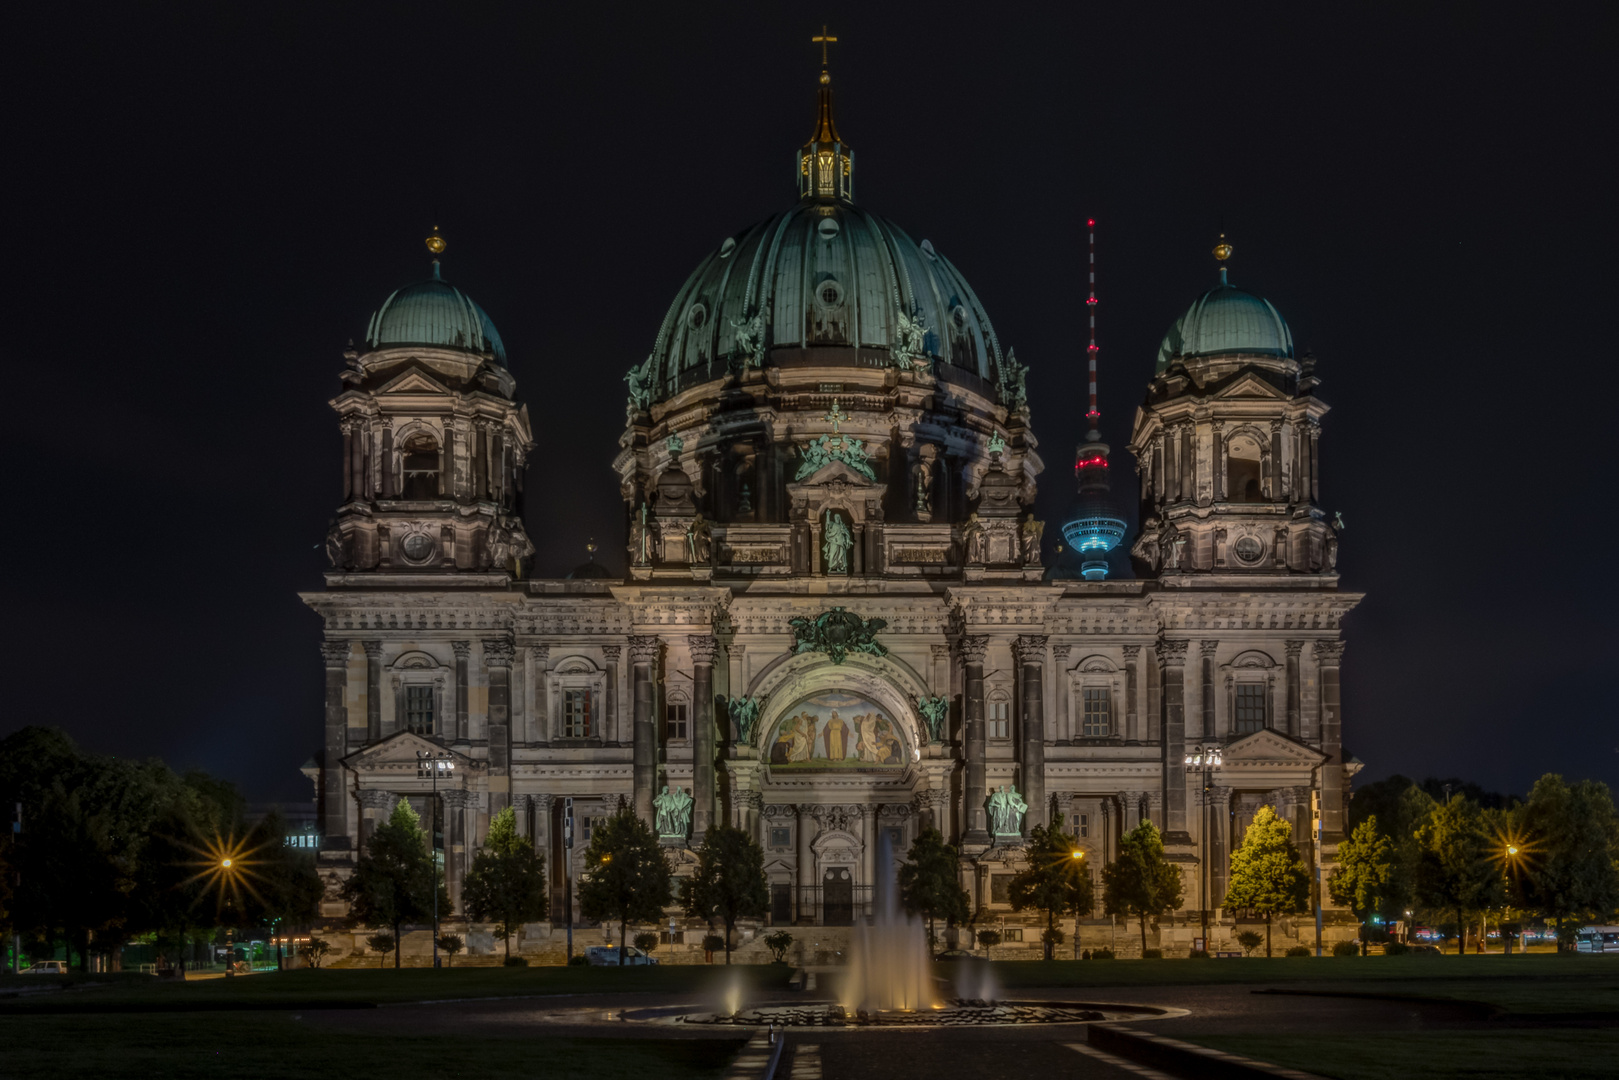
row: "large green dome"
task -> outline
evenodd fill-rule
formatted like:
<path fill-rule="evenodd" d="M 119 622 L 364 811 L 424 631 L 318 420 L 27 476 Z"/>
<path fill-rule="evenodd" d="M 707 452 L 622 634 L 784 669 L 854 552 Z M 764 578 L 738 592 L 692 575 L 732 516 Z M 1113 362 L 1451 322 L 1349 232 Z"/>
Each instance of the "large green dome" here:
<path fill-rule="evenodd" d="M 367 344 L 373 349 L 394 347 L 419 346 L 450 348 L 480 355 L 492 354 L 498 363 L 505 365 L 506 357 L 502 341 L 488 315 L 469 297 L 440 278 L 436 259 L 432 278 L 395 291 L 371 317 L 366 336 Z"/>
<path fill-rule="evenodd" d="M 1163 372 L 1172 361 L 1229 354 L 1246 354 L 1293 358 L 1294 348 L 1290 329 L 1275 307 L 1264 299 L 1227 284 L 1223 267 L 1220 285 L 1199 297 L 1173 325 L 1163 339 L 1157 361 L 1157 372 Z"/>

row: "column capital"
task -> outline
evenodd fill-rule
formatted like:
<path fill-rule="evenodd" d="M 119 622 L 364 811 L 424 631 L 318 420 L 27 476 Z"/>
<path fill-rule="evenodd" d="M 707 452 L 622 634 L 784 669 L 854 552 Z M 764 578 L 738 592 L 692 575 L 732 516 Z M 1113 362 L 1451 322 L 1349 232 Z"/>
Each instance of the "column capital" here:
<path fill-rule="evenodd" d="M 364 651 L 368 659 L 380 659 L 383 654 L 383 642 L 380 640 L 366 640 L 361 642 Z"/>
<path fill-rule="evenodd" d="M 712 665 L 716 655 L 718 642 L 716 637 L 712 635 L 695 634 L 687 636 L 687 641 L 693 663 L 699 665 Z"/>
<path fill-rule="evenodd" d="M 1075 797 L 1072 792 L 1056 792 L 1053 797 L 1059 809 L 1065 814 L 1070 813 Z"/>
<path fill-rule="evenodd" d="M 655 635 L 632 635 L 628 640 L 632 664 L 653 664 L 657 660 L 660 643 L 660 639 Z"/>
<path fill-rule="evenodd" d="M 618 663 L 622 655 L 623 647 L 618 645 L 605 645 L 602 650 L 605 660 L 609 663 Z"/>
<path fill-rule="evenodd" d="M 1185 662 L 1189 644 L 1187 640 L 1162 639 L 1157 644 L 1158 653 L 1163 663 L 1169 666 L 1183 666 Z"/>
<path fill-rule="evenodd" d="M 948 644 L 931 644 L 930 649 L 931 656 L 935 660 L 947 660 L 949 655 L 950 650 Z"/>
<path fill-rule="evenodd" d="M 440 790 L 439 794 L 447 807 L 457 809 L 465 809 L 471 807 L 475 804 L 477 797 L 475 793 L 462 789 L 450 789 L 448 790 Z"/>
<path fill-rule="evenodd" d="M 1020 664 L 1027 665 L 1043 665 L 1045 660 L 1045 651 L 1049 638 L 1045 635 L 1020 635 L 1016 640 L 1015 647 Z"/>
<path fill-rule="evenodd" d="M 1064 663 L 1070 659 L 1073 646 L 1067 643 L 1051 645 L 1054 660 L 1059 663 Z"/>
<path fill-rule="evenodd" d="M 515 650 L 513 644 L 508 638 L 482 639 L 483 658 L 487 667 L 509 667 L 512 663 Z"/>
<path fill-rule="evenodd" d="M 549 644 L 529 645 L 529 657 L 537 664 L 542 666 L 548 663 L 550 650 Z"/>
<path fill-rule="evenodd" d="M 360 791 L 359 796 L 362 807 L 369 809 L 391 809 L 396 800 L 396 796 L 390 791 L 372 789 Z"/>
<path fill-rule="evenodd" d="M 1132 664 L 1138 659 L 1142 646 L 1138 644 L 1127 644 L 1122 646 L 1122 651 L 1124 659 L 1127 664 Z"/>
<path fill-rule="evenodd" d="M 987 636 L 979 635 L 970 635 L 961 637 L 958 647 L 963 664 L 983 664 L 987 652 L 988 642 Z"/>
<path fill-rule="evenodd" d="M 455 655 L 458 660 L 469 659 L 471 650 L 471 642 L 466 640 L 452 640 L 450 644 Z"/>
<path fill-rule="evenodd" d="M 1323 641 L 1319 640 L 1312 643 L 1313 654 L 1319 663 L 1326 666 L 1338 666 L 1341 662 L 1346 644 L 1342 641 Z"/>
<path fill-rule="evenodd" d="M 549 794 L 536 794 L 528 796 L 538 812 L 549 813 L 555 803 L 556 797 Z"/>
<path fill-rule="evenodd" d="M 346 667 L 351 649 L 351 643 L 346 640 L 328 640 L 321 643 L 321 651 L 326 667 Z"/>
<path fill-rule="evenodd" d="M 1302 640 L 1287 640 L 1284 644 L 1286 655 L 1291 658 L 1298 658 L 1301 654 L 1304 643 Z"/>
<path fill-rule="evenodd" d="M 1219 640 L 1213 640 L 1205 639 L 1200 641 L 1200 655 L 1206 658 L 1210 658 L 1217 652 L 1219 644 Z"/>
<path fill-rule="evenodd" d="M 1283 425 L 1283 421 L 1279 419 L 1273 419 L 1269 421 L 1269 430 L 1273 435 L 1281 433 Z"/>

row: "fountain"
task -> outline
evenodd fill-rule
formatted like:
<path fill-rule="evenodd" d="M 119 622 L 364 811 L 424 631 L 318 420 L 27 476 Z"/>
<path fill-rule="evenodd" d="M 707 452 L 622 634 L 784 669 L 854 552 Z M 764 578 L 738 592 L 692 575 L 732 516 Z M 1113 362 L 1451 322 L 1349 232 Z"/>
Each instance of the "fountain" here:
<path fill-rule="evenodd" d="M 932 979 L 932 957 L 924 929 L 919 921 L 898 910 L 891 846 L 885 835 L 879 849 L 877 893 L 873 923 L 856 927 L 849 967 L 840 998 L 846 1013 L 855 1015 L 936 1008 L 940 1001 Z"/>

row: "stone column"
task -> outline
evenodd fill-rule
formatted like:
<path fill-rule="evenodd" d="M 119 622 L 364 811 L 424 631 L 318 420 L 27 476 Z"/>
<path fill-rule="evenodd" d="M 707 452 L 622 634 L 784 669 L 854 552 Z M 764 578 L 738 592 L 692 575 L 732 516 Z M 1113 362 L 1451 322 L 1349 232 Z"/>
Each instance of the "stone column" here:
<path fill-rule="evenodd" d="M 1179 425 L 1180 441 L 1180 499 L 1184 501 L 1195 501 L 1196 487 L 1195 428 L 1190 422 Z"/>
<path fill-rule="evenodd" d="M 1067 665 L 1071 655 L 1072 645 L 1058 644 L 1051 647 L 1056 669 L 1053 674 L 1053 698 L 1056 709 L 1056 716 L 1049 734 L 1053 741 L 1071 741 L 1076 737 L 1075 724 L 1071 708 L 1072 694 L 1068 676 Z"/>
<path fill-rule="evenodd" d="M 1137 668 L 1141 645 L 1124 645 L 1122 649 L 1125 671 L 1125 727 L 1124 734 L 1126 741 L 1134 742 L 1141 740 L 1142 734 L 1139 721 L 1137 679 Z"/>
<path fill-rule="evenodd" d="M 347 755 L 347 709 L 345 705 L 348 659 L 352 644 L 345 640 L 322 641 L 321 649 L 325 670 L 324 755 L 321 796 L 324 838 L 322 847 L 346 849 L 350 847 L 347 825 L 347 811 L 341 759 Z"/>
<path fill-rule="evenodd" d="M 490 815 L 497 813 L 510 803 L 511 787 L 510 677 L 515 647 L 509 639 L 498 638 L 482 640 L 484 659 L 488 672 L 488 746 Z"/>
<path fill-rule="evenodd" d="M 361 791 L 358 795 L 361 809 L 358 849 L 363 854 L 378 825 L 385 822 L 397 800 L 396 796 L 391 792 L 373 789 Z"/>
<path fill-rule="evenodd" d="M 368 742 L 374 742 L 382 738 L 382 692 L 381 685 L 383 645 L 380 640 L 361 641 L 367 660 L 366 738 Z"/>
<path fill-rule="evenodd" d="M 621 746 L 626 742 L 619 703 L 619 667 L 622 654 L 622 647 L 617 645 L 606 645 L 602 649 L 607 671 L 605 704 L 604 745 Z"/>
<path fill-rule="evenodd" d="M 546 859 L 548 875 L 552 861 L 551 844 L 551 827 L 554 802 L 554 796 L 547 794 L 539 794 L 529 796 L 533 811 L 533 837 L 534 849 Z"/>
<path fill-rule="evenodd" d="M 1053 823 L 1063 831 L 1077 836 L 1077 830 L 1074 825 L 1072 818 L 1074 811 L 1074 795 L 1070 792 L 1057 792 L 1052 797 L 1055 803 L 1056 811 L 1056 817 Z"/>
<path fill-rule="evenodd" d="M 1226 477 L 1224 423 L 1220 421 L 1213 421 L 1212 428 L 1211 494 L 1214 502 L 1226 500 L 1227 494 L 1225 489 Z"/>
<path fill-rule="evenodd" d="M 876 857 L 878 844 L 877 821 L 877 805 L 868 803 L 859 807 L 861 817 L 863 842 L 862 871 L 864 882 L 868 888 L 867 902 L 864 906 L 864 914 L 868 917 L 875 915 L 878 887 L 876 868 L 877 864 Z"/>
<path fill-rule="evenodd" d="M 475 797 L 471 792 L 459 789 L 440 792 L 445 810 L 445 870 L 446 882 L 454 910 L 461 911 L 461 887 L 467 869 L 473 842 L 468 823 Z"/>
<path fill-rule="evenodd" d="M 1217 730 L 1216 720 L 1215 669 L 1214 659 L 1219 643 L 1215 640 L 1202 640 L 1200 644 L 1201 675 L 1200 702 L 1201 719 L 1199 736 L 1205 740 L 1215 737 Z"/>
<path fill-rule="evenodd" d="M 1318 503 L 1320 499 L 1319 466 L 1319 424 L 1312 421 L 1307 426 L 1308 444 L 1309 480 L 1308 490 L 1311 503 Z"/>
<path fill-rule="evenodd" d="M 354 472 L 353 468 L 354 456 L 354 431 L 352 423 L 345 421 L 341 426 L 343 445 L 343 502 L 348 502 L 354 494 Z"/>
<path fill-rule="evenodd" d="M 1145 739 L 1150 743 L 1160 743 L 1162 736 L 1162 684 L 1160 664 L 1150 653 L 1146 658 L 1145 666 L 1146 682 L 1146 700 L 1143 714 Z"/>
<path fill-rule="evenodd" d="M 692 742 L 693 750 L 693 838 L 701 838 L 714 822 L 715 802 L 715 737 L 713 667 L 717 649 L 717 639 L 712 635 L 689 635 L 687 639 L 693 662 Z"/>
<path fill-rule="evenodd" d="M 656 743 L 653 714 L 655 699 L 654 673 L 659 651 L 659 638 L 651 635 L 634 635 L 628 641 L 632 666 L 633 692 L 633 802 L 636 813 L 649 825 L 653 824 L 652 800 L 656 781 Z"/>
<path fill-rule="evenodd" d="M 549 712 L 550 699 L 548 665 L 550 645 L 536 645 L 529 648 L 534 674 L 530 682 L 532 697 L 529 713 L 530 741 L 536 745 L 543 746 L 548 745 L 552 734 Z"/>
<path fill-rule="evenodd" d="M 1322 834 L 1325 842 L 1334 842 L 1343 833 L 1343 820 L 1341 730 L 1341 662 L 1345 645 L 1340 641 L 1315 641 L 1312 649 L 1319 666 L 1321 693 L 1320 749 L 1328 758 L 1320 768 Z"/>
<path fill-rule="evenodd" d="M 1286 661 L 1286 733 L 1296 739 L 1301 737 L 1301 709 L 1300 658 L 1303 642 L 1298 640 L 1285 641 Z"/>
<path fill-rule="evenodd" d="M 811 845 L 816 827 L 813 815 L 814 805 L 799 804 L 795 807 L 797 814 L 795 826 L 798 853 L 796 869 L 797 884 L 795 902 L 795 921 L 804 925 L 812 925 L 815 921 L 816 911 L 813 875 L 813 856 Z"/>
<path fill-rule="evenodd" d="M 1165 811 L 1164 820 L 1159 824 L 1167 837 L 1173 835 L 1178 839 L 1186 837 L 1185 732 L 1184 701 L 1184 667 L 1188 645 L 1186 640 L 1165 640 L 1158 642 L 1163 665 L 1163 694 L 1164 698 L 1163 745 L 1164 777 L 1161 794 Z"/>
<path fill-rule="evenodd" d="M 1282 421 L 1274 420 L 1269 423 L 1271 437 L 1270 468 L 1270 487 L 1269 496 L 1271 501 L 1282 501 Z"/>
<path fill-rule="evenodd" d="M 966 734 L 965 830 L 964 843 L 985 845 L 990 842 L 986 817 L 986 736 L 984 710 L 984 661 L 987 650 L 987 636 L 966 636 L 961 639 L 959 649 L 964 671 L 965 720 Z"/>
<path fill-rule="evenodd" d="M 1220 908 L 1229 883 L 1229 862 L 1227 853 L 1226 830 L 1230 815 L 1229 808 L 1231 793 L 1229 788 L 1211 784 L 1208 796 L 1210 802 L 1204 827 L 1208 828 L 1209 888 L 1208 904 L 1212 913 L 1217 913 Z"/>
<path fill-rule="evenodd" d="M 469 666 L 471 645 L 470 641 L 459 640 L 451 642 L 455 658 L 456 698 L 456 718 L 454 736 L 455 740 L 463 743 L 470 740 L 469 723 Z"/>
<path fill-rule="evenodd" d="M 1025 800 L 1028 806 L 1024 824 L 1025 836 L 1034 826 L 1047 824 L 1050 812 L 1046 792 L 1044 766 L 1045 728 L 1043 712 L 1044 698 L 1043 678 L 1047 637 L 1043 635 L 1022 635 L 1017 639 L 1016 648 L 1020 672 L 1020 689 L 1022 720 L 1021 746 Z"/>

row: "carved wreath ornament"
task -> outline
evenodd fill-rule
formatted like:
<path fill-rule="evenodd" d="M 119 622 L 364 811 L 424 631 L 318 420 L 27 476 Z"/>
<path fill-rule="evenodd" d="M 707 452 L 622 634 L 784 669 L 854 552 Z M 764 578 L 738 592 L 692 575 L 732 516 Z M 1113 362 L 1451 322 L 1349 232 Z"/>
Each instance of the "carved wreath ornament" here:
<path fill-rule="evenodd" d="M 849 653 L 860 653 L 880 657 L 886 656 L 888 652 L 885 646 L 875 640 L 875 635 L 887 626 L 887 621 L 880 618 L 864 619 L 840 606 L 835 606 L 815 617 L 795 617 L 788 622 L 796 638 L 794 653 L 825 652 L 834 664 L 841 664 Z"/>

